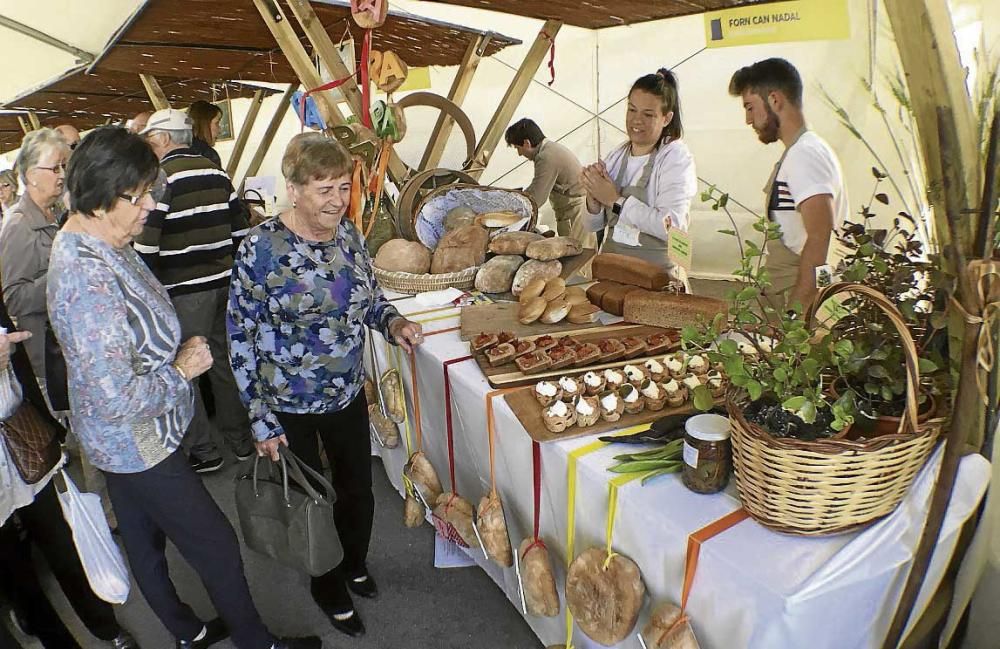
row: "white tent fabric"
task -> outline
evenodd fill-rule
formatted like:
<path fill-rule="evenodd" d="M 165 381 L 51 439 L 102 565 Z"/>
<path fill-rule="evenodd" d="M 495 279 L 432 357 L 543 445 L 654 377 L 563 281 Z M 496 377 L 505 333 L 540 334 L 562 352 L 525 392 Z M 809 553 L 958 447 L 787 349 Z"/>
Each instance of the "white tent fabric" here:
<path fill-rule="evenodd" d="M 73 47 L 97 57 L 103 50 L 111 37 L 146 0 L 100 0 L 96 2 L 81 2 L 77 0 L 0 0 L 0 15 L 44 33 Z M 54 81 L 69 71 L 84 67 L 82 61 L 72 54 L 18 32 L 7 26 L 0 26 L 0 47 L 5 63 L 4 74 L 0 76 L 0 103 L 4 103 Z"/>

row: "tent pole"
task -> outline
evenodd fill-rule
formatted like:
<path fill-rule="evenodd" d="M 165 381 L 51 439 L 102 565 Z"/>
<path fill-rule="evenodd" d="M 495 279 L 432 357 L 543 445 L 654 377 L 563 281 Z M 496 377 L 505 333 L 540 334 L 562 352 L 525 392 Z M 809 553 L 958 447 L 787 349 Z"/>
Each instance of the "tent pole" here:
<path fill-rule="evenodd" d="M 35 111 L 28 111 L 28 120 L 33 130 L 37 130 L 41 128 L 40 121 Z"/>
<path fill-rule="evenodd" d="M 73 46 L 52 36 L 0 14 L 0 25 L 8 28 L 16 32 L 70 54 L 78 58 L 81 63 L 88 64 L 92 62 L 95 58 L 93 54 Z"/>
<path fill-rule="evenodd" d="M 243 123 L 231 154 L 226 166 L 226 173 L 232 178 L 236 170 L 263 102 L 264 96 L 264 90 L 258 89 L 253 96 L 248 113 Z"/>
<path fill-rule="evenodd" d="M 351 76 L 351 72 L 344 63 L 337 51 L 336 46 L 325 29 L 308 0 L 288 0 L 288 4 L 302 28 L 320 61 L 334 78 L 342 78 Z M 361 93 L 356 80 L 352 78 L 339 87 L 354 115 L 360 120 L 363 108 Z M 390 154 L 388 171 L 394 181 L 400 183 L 408 176 L 408 170 L 393 149 Z M 369 65 L 364 60 L 360 65 Z"/>
<path fill-rule="evenodd" d="M 268 125 L 262 138 L 258 144 L 257 148 L 244 176 L 243 183 L 247 177 L 254 176 L 259 170 L 265 157 L 284 118 L 290 105 L 292 96 L 298 87 L 299 83 L 291 83 L 287 88 Z"/>
<path fill-rule="evenodd" d="M 255 6 L 302 85 L 307 89 L 319 87 L 323 82 L 307 52 L 280 7 L 271 0 L 252 0 Z M 314 95 L 318 109 L 328 127 L 345 124 L 346 120 L 330 92 L 326 91 Z"/>
<path fill-rule="evenodd" d="M 23 133 L 26 135 L 32 131 L 31 125 L 26 118 L 22 115 L 17 115 L 17 119 Z"/>
<path fill-rule="evenodd" d="M 156 78 L 152 75 L 140 73 L 139 77 L 148 95 L 155 110 L 161 110 L 170 108 L 170 104 L 165 93 L 160 86 Z"/>
<path fill-rule="evenodd" d="M 485 130 L 476 149 L 474 160 L 475 167 L 467 172 L 478 180 L 483 173 L 513 114 L 526 92 L 533 78 L 554 40 L 563 23 L 557 20 L 548 20 L 544 24 L 512 81 Z"/>
<path fill-rule="evenodd" d="M 489 34 L 482 34 L 469 38 L 469 43 L 448 94 L 447 98 L 460 107 L 463 103 L 490 38 Z M 427 147 L 418 167 L 421 171 L 438 166 L 454 125 L 454 120 L 443 111 L 439 116 L 430 136 Z"/>

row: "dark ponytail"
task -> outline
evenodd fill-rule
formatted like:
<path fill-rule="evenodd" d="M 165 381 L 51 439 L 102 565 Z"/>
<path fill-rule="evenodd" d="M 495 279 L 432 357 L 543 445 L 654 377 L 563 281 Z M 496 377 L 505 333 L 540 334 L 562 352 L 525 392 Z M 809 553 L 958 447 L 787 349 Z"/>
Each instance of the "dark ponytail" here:
<path fill-rule="evenodd" d="M 638 89 L 661 98 L 661 107 L 663 114 L 674 112 L 673 119 L 663 130 L 659 143 L 661 145 L 672 139 L 680 139 L 683 135 L 677 78 L 673 72 L 665 68 L 661 68 L 656 73 L 645 75 L 636 80 L 630 90 L 629 95 Z"/>

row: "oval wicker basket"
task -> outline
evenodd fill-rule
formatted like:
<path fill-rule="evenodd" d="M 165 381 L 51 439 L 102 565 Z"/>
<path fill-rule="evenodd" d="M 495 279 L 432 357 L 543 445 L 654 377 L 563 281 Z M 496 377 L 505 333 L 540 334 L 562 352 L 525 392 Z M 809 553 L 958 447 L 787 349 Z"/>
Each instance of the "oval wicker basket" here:
<path fill-rule="evenodd" d="M 406 294 L 414 294 L 423 292 L 439 290 L 451 287 L 463 290 L 474 289 L 475 277 L 480 266 L 475 266 L 453 273 L 431 274 L 417 274 L 395 271 L 385 271 L 373 266 L 373 270 L 376 280 L 382 288 Z"/>
<path fill-rule="evenodd" d="M 523 228 L 532 231 L 537 223 L 538 208 L 531 196 L 520 190 L 509 189 L 463 183 L 454 183 L 430 191 L 418 204 L 413 213 L 410 228 L 414 234 L 414 239 L 420 242 L 431 250 L 435 249 L 439 239 L 443 234 L 443 218 L 447 209 L 460 205 L 468 206 L 478 213 L 506 210 L 515 212 L 530 220 Z"/>
<path fill-rule="evenodd" d="M 864 285 L 841 283 L 822 289 L 806 315 L 810 323 L 822 302 L 839 293 L 853 293 L 870 299 L 886 313 L 901 336 L 907 363 L 907 405 L 897 433 L 862 441 L 839 439 L 805 441 L 793 438 L 777 438 L 743 416 L 747 395 L 733 388 L 727 394 L 727 408 L 732 427 L 733 461 L 737 487 L 744 508 L 759 523 L 780 532 L 801 535 L 821 535 L 845 532 L 865 525 L 894 511 L 935 445 L 943 422 L 937 419 L 918 424 L 916 386 L 919 382 L 916 348 L 899 311 L 880 293 Z"/>

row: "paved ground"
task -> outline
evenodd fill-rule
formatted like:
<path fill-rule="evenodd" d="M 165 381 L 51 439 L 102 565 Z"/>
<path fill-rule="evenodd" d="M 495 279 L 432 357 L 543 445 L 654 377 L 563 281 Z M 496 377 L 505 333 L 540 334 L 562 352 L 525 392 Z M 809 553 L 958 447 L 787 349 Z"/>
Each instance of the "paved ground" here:
<path fill-rule="evenodd" d="M 429 524 L 413 531 L 402 525 L 402 500 L 388 482 L 380 460 L 373 459 L 377 509 L 369 566 L 380 587 L 380 596 L 375 601 L 361 600 L 356 603 L 369 631 L 362 639 L 350 639 L 334 630 L 309 596 L 307 578 L 283 568 L 246 548 L 243 553 L 249 584 L 268 627 L 280 634 L 318 633 L 323 637 L 325 649 L 539 649 L 541 645 L 525 622 L 492 581 L 476 567 L 443 570 L 433 568 L 434 531 Z M 174 643 L 133 585 L 133 594 L 119 612 L 118 618 L 136 637 L 144 649 L 171 649 Z M 178 555 L 172 545 L 167 547 L 171 573 L 181 595 L 205 620 L 215 615 L 197 576 Z M 205 478 L 207 485 L 234 525 L 236 521 L 232 482 L 237 470 L 233 461 L 222 470 Z M 86 649 L 105 646 L 91 637 L 73 616 L 71 627 Z M 64 619 L 68 619 L 65 598 L 58 592 Z M 214 645 L 219 649 L 230 649 L 234 646 L 227 641 Z M 25 647 L 36 649 L 40 645 L 28 642 Z"/>

